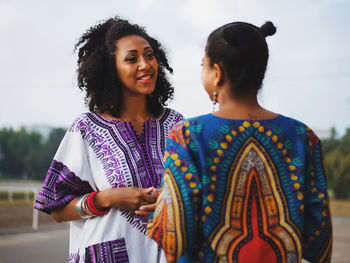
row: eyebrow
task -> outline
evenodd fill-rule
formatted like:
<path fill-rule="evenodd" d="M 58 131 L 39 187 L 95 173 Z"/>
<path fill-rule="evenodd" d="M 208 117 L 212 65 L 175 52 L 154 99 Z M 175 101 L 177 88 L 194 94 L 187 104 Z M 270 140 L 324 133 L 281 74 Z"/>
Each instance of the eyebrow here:
<path fill-rule="evenodd" d="M 136 53 L 139 51 L 135 50 L 129 50 L 124 53 Z M 152 49 L 150 48 L 152 47 L 148 46 L 144 48 L 144 52 L 145 51 L 148 49 Z"/>

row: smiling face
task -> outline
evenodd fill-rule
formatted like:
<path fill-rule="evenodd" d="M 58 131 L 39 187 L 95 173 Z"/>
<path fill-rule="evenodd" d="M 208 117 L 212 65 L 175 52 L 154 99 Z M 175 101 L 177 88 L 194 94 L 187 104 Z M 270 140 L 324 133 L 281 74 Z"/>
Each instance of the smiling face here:
<path fill-rule="evenodd" d="M 123 85 L 123 91 L 124 95 L 128 94 L 139 95 L 146 95 L 150 94 L 154 91 L 158 70 L 158 64 L 153 50 L 147 41 L 139 35 L 129 35 L 119 39 L 116 43 L 117 48 L 115 54 L 116 68 L 118 76 Z"/>

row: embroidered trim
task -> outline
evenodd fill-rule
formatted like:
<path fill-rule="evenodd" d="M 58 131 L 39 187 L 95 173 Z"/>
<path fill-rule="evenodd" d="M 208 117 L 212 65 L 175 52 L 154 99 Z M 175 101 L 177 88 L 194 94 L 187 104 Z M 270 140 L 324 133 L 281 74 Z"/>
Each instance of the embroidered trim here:
<path fill-rule="evenodd" d="M 165 143 L 165 139 L 173 125 L 179 120 L 183 118 L 182 115 L 172 110 L 165 108 L 159 117 L 145 122 L 144 128 L 142 136 L 138 136 L 130 123 L 112 120 L 106 118 L 96 113 L 86 113 L 75 121 L 69 132 L 80 132 L 83 139 L 93 151 L 102 164 L 106 178 L 113 188 L 122 187 L 128 187 L 132 186 L 145 188 L 153 186 L 159 188 L 163 171 L 163 158 Z M 147 218 L 128 212 L 122 211 L 122 214 L 132 226 L 146 234 Z"/>
<path fill-rule="evenodd" d="M 39 193 L 34 204 L 34 208 L 42 211 L 46 213 L 50 214 L 52 209 L 66 204 L 76 197 L 88 193 L 92 192 L 93 190 L 88 182 L 82 180 L 77 176 L 65 165 L 61 162 L 53 160 L 51 164 L 45 179 L 42 189 Z"/>
<path fill-rule="evenodd" d="M 111 263 L 129 263 L 128 255 L 126 247 L 125 239 L 121 238 L 116 240 L 104 242 L 103 243 L 95 244 L 86 248 L 85 251 L 86 263 L 102 263 L 106 262 Z"/>

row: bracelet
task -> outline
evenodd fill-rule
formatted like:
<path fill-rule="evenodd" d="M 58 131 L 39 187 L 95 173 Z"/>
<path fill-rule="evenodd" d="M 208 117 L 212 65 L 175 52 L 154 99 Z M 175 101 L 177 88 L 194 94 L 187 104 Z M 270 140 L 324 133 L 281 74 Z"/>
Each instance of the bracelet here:
<path fill-rule="evenodd" d="M 83 219 L 88 219 L 92 217 L 94 215 L 88 214 L 86 213 L 83 208 L 83 201 L 87 199 L 88 195 L 84 195 L 80 197 L 79 198 L 75 205 L 75 210 L 79 216 Z"/>
<path fill-rule="evenodd" d="M 87 204 L 87 200 L 90 194 L 86 194 L 85 196 L 84 194 L 84 197 L 81 203 L 81 207 L 85 214 L 91 217 L 97 216 L 89 209 L 89 208 Z"/>
<path fill-rule="evenodd" d="M 86 203 L 88 208 L 91 213 L 97 216 L 101 216 L 107 214 L 110 210 L 110 208 L 103 210 L 99 210 L 95 207 L 94 200 L 95 195 L 100 191 L 96 191 L 91 193 L 90 193 L 87 198 Z"/>
<path fill-rule="evenodd" d="M 91 193 L 83 195 L 84 196 L 79 197 L 79 198 L 75 205 L 75 210 L 82 219 L 88 219 L 95 216 L 101 216 L 107 214 L 110 210 L 110 208 L 107 209 L 102 211 L 97 209 L 94 204 L 94 199 L 95 195 L 100 191 L 96 191 Z"/>

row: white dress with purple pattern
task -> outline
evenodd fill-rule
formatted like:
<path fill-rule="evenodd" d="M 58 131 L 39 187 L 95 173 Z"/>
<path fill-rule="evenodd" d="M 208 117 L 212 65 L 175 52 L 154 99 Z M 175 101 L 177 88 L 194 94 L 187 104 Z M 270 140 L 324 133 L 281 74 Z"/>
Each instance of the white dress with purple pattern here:
<path fill-rule="evenodd" d="M 84 113 L 75 121 L 64 137 L 59 147 L 46 176 L 42 189 L 37 197 L 34 207 L 44 212 L 49 213 L 55 208 L 66 204 L 74 198 L 93 191 L 101 191 L 113 187 L 133 186 L 146 188 L 152 186 L 159 187 L 163 171 L 163 157 L 166 139 L 170 130 L 178 121 L 182 119 L 182 115 L 172 109 L 164 108 L 161 115 L 145 122 L 142 135 L 138 135 L 131 123 L 112 120 L 93 112 Z M 112 208 L 108 214 L 84 220 L 70 221 L 70 247 L 69 262 L 166 262 L 163 251 L 159 250 L 157 244 L 146 236 L 147 218 L 133 213 Z"/>

